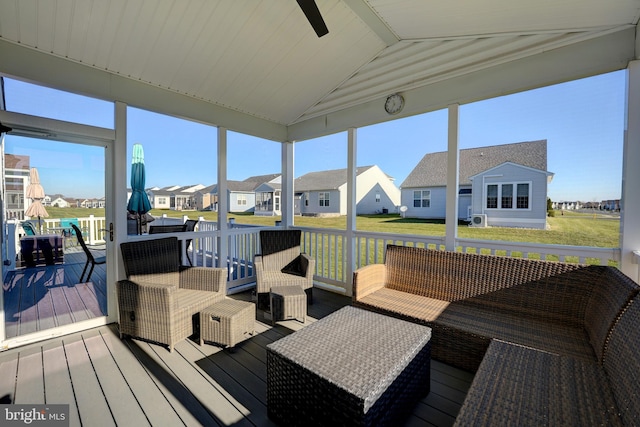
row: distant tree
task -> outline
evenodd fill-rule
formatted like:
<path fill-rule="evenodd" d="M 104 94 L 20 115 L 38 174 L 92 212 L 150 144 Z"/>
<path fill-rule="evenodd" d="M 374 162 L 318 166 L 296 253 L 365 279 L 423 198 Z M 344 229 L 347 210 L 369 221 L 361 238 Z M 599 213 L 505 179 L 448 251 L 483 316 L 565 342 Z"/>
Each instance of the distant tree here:
<path fill-rule="evenodd" d="M 547 198 L 547 215 L 550 217 L 555 217 L 555 211 L 554 211 L 552 206 L 552 202 L 550 198 Z"/>

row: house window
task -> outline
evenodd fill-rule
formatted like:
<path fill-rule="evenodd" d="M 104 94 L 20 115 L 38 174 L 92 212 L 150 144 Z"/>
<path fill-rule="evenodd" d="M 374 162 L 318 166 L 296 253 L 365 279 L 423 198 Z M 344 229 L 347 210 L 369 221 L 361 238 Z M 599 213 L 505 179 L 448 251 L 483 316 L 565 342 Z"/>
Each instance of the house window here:
<path fill-rule="evenodd" d="M 503 184 L 502 187 L 501 208 L 504 209 L 511 209 L 513 206 L 513 185 L 511 184 Z"/>
<path fill-rule="evenodd" d="M 498 185 L 488 185 L 487 188 L 487 208 L 497 208 L 498 192 Z"/>
<path fill-rule="evenodd" d="M 381 199 L 381 196 L 379 192 L 376 192 L 375 197 L 375 201 L 376 203 L 380 203 Z"/>
<path fill-rule="evenodd" d="M 489 184 L 486 188 L 486 209 L 529 209 L 530 189 L 530 183 L 506 183 L 504 184 Z M 515 197 L 516 199 L 514 204 L 514 187 L 516 191 Z"/>
<path fill-rule="evenodd" d="M 414 202 L 413 206 L 416 207 L 421 207 L 426 208 L 430 207 L 430 190 L 417 190 L 415 191 L 414 192 Z"/>
<path fill-rule="evenodd" d="M 162 205 L 166 204 L 166 198 L 164 197 L 159 197 L 158 200 L 158 204 Z"/>
<path fill-rule="evenodd" d="M 324 207 L 328 207 L 329 205 L 329 193 L 327 192 L 320 192 L 319 195 L 319 206 Z"/>
<path fill-rule="evenodd" d="M 521 184 L 517 184 L 517 209 L 529 209 L 529 183 L 523 183 Z"/>
<path fill-rule="evenodd" d="M 246 195 L 238 195 L 237 202 L 238 205 L 246 205 L 247 203 Z"/>

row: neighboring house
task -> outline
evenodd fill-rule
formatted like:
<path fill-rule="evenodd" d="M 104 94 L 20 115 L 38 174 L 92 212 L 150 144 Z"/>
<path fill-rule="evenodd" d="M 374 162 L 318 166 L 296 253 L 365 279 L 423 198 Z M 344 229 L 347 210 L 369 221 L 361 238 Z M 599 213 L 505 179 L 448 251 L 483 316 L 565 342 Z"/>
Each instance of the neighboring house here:
<path fill-rule="evenodd" d="M 480 216 L 483 225 L 545 229 L 546 225 L 547 186 L 554 174 L 547 171 L 547 140 L 542 140 L 459 150 L 458 219 L 470 220 L 474 215 Z M 426 154 L 401 185 L 402 197 L 402 205 L 407 206 L 405 217 L 428 218 L 446 218 L 446 190 L 447 152 Z"/>
<path fill-rule="evenodd" d="M 564 201 L 560 202 L 557 202 L 552 204 L 553 209 L 564 210 L 573 210 L 582 209 L 583 206 L 581 202 L 577 201 Z"/>
<path fill-rule="evenodd" d="M 265 175 L 249 177 L 244 181 L 254 183 L 255 201 L 254 215 L 265 216 L 276 216 L 281 215 L 281 174 L 268 174 L 270 175 Z"/>
<path fill-rule="evenodd" d="M 7 219 L 24 219 L 24 212 L 30 202 L 29 199 L 25 200 L 25 196 L 26 188 L 30 182 L 29 171 L 30 173 L 30 157 L 25 155 L 4 154 L 5 193 L 4 198 Z"/>
<path fill-rule="evenodd" d="M 171 191 L 170 198 L 170 209 L 175 210 L 192 210 L 196 209 L 195 198 L 195 193 L 202 189 L 206 187 L 201 184 L 178 187 Z"/>
<path fill-rule="evenodd" d="M 152 208 L 157 209 L 170 209 L 170 200 L 172 191 L 180 186 L 172 186 L 170 187 L 166 187 L 160 188 L 156 187 L 150 188 L 146 190 Z"/>
<path fill-rule="evenodd" d="M 301 215 L 315 215 L 320 216 L 347 215 L 347 169 L 339 169 L 326 171 L 312 172 L 297 178 L 294 182 L 294 213 Z M 358 167 L 356 171 L 356 214 L 361 215 L 388 212 L 396 212 L 400 202 L 400 191 L 395 185 L 392 178 L 383 172 L 376 164 L 372 166 Z"/>
<path fill-rule="evenodd" d="M 85 199 L 81 201 L 80 206 L 80 207 L 85 208 L 104 208 L 105 206 L 105 198 L 103 197 L 101 198 L 97 198 Z"/>
<path fill-rule="evenodd" d="M 199 197 L 196 193 L 206 187 L 201 184 L 196 185 L 180 186 L 175 185 L 161 188 L 155 187 L 147 189 L 146 191 L 153 209 L 187 210 L 195 210 L 197 205 L 196 201 Z M 128 190 L 130 196 L 130 190 Z"/>
<path fill-rule="evenodd" d="M 72 206 L 71 200 L 67 200 L 63 195 L 59 194 L 54 194 L 56 195 L 49 196 L 45 196 L 46 206 L 48 206 L 64 208 Z"/>
<path fill-rule="evenodd" d="M 280 174 L 269 174 L 267 175 L 253 176 L 241 181 L 227 180 L 228 204 L 228 212 L 254 212 L 255 215 L 280 215 Z M 214 204 L 214 210 L 218 210 L 218 188 L 216 184 L 211 191 L 211 199 Z"/>
<path fill-rule="evenodd" d="M 255 205 L 255 191 L 254 193 L 255 184 L 250 182 L 231 180 L 227 180 L 228 206 L 228 212 L 253 212 Z M 215 210 L 218 208 L 217 202 L 219 198 L 217 184 L 212 191 L 212 198 L 216 201 Z"/>
<path fill-rule="evenodd" d="M 214 203 L 215 201 L 212 196 L 212 191 L 215 187 L 215 185 L 211 185 L 198 190 L 194 193 L 193 198 L 196 210 L 200 211 L 209 210 L 214 210 Z"/>
<path fill-rule="evenodd" d="M 614 211 L 620 211 L 620 199 L 615 199 L 613 200 L 603 200 L 601 204 L 603 210 Z"/>

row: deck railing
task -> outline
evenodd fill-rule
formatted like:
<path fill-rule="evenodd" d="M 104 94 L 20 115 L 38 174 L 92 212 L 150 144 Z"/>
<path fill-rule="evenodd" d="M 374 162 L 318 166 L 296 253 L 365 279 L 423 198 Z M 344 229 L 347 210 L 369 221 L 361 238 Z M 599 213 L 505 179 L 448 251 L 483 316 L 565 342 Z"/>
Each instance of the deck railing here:
<path fill-rule="evenodd" d="M 316 260 L 316 271 L 314 277 L 316 285 L 349 293 L 352 271 L 368 264 L 383 262 L 386 244 L 394 244 L 444 250 L 444 237 L 434 236 L 403 235 L 387 233 L 341 230 L 322 228 L 298 227 L 302 230 L 302 249 Z M 222 265 L 228 268 L 228 288 L 231 292 L 242 289 L 255 282 L 254 257 L 259 251 L 259 230 L 269 228 L 230 223 L 223 234 L 217 228 L 217 223 L 200 218 L 195 232 L 173 233 L 168 234 L 178 237 L 194 265 L 210 267 Z M 456 250 L 468 253 L 476 253 L 578 263 L 605 265 L 620 265 L 620 249 L 539 244 L 535 243 L 456 239 Z M 91 216 L 77 219 L 87 232 L 85 239 L 94 244 L 104 241 L 105 219 Z M 188 217 L 172 218 L 164 216 L 156 219 L 152 224 L 164 225 L 181 223 Z M 47 219 L 43 221 L 43 232 L 59 226 L 59 220 Z M 158 236 L 128 236 L 131 240 L 154 238 Z M 19 250 L 18 240 L 12 243 L 15 251 Z M 219 258 L 220 253 L 226 254 L 223 262 Z M 353 245 L 347 245 L 349 239 L 353 239 Z M 16 230 L 15 222 L 10 229 Z M 187 249 L 187 240 L 191 243 Z"/>

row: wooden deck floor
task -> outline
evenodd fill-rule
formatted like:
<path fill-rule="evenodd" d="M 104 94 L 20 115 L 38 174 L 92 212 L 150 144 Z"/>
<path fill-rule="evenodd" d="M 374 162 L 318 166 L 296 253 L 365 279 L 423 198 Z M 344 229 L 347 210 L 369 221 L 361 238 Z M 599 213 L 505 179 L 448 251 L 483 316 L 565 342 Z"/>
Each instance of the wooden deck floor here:
<path fill-rule="evenodd" d="M 71 426 L 144 426 L 213 425 L 230 426 L 267 426 L 274 425 L 266 416 L 266 345 L 304 326 L 296 321 L 281 322 L 274 327 L 263 321 L 264 313 L 258 311 L 256 326 L 258 334 L 239 344 L 233 352 L 210 345 L 201 346 L 191 339 L 180 342 L 172 354 L 165 347 L 131 339 L 119 340 L 117 325 L 110 325 L 10 350 L 0 353 L 0 396 L 4 403 L 52 404 L 63 403 L 70 405 Z M 431 393 L 419 403 L 406 422 L 406 426 L 448 426 L 453 423 L 472 380 L 472 374 L 432 361 Z M 315 289 L 314 304 L 310 306 L 307 324 L 327 315 L 349 303 L 349 298 Z M 232 297 L 249 300 L 249 292 Z"/>
<path fill-rule="evenodd" d="M 90 283 L 78 283 L 86 260 L 85 254 L 78 248 L 70 248 L 65 251 L 64 264 L 16 269 L 6 273 L 3 284 L 6 338 L 10 338 L 88 319 L 107 315 L 105 265 L 96 265 Z"/>

